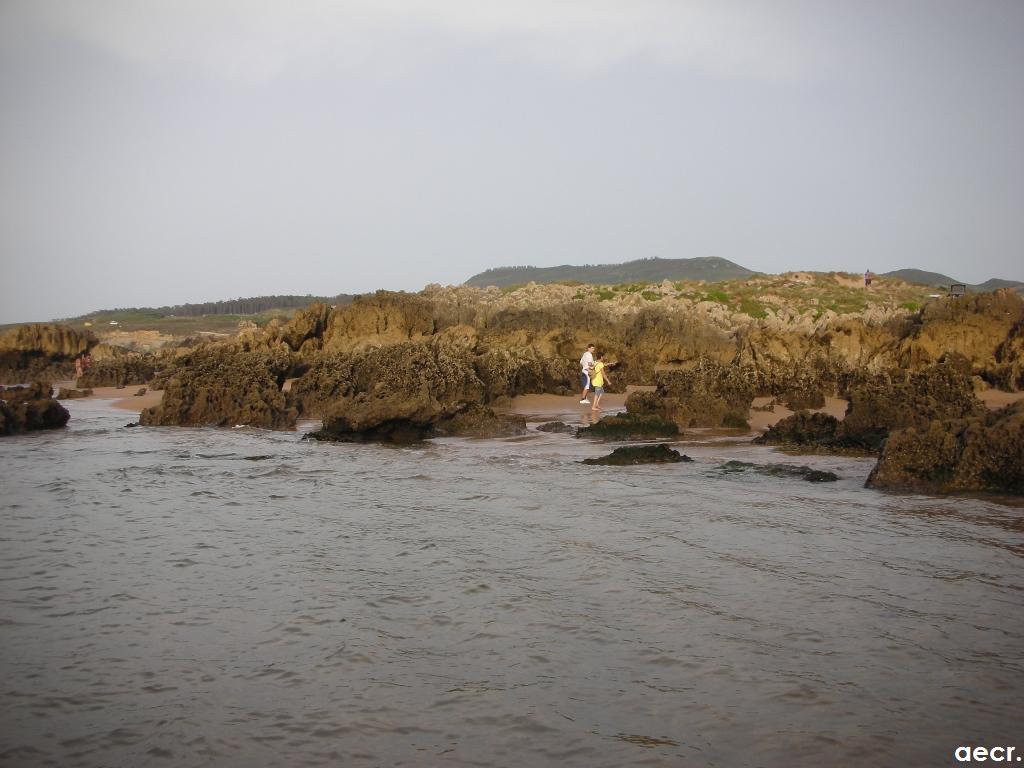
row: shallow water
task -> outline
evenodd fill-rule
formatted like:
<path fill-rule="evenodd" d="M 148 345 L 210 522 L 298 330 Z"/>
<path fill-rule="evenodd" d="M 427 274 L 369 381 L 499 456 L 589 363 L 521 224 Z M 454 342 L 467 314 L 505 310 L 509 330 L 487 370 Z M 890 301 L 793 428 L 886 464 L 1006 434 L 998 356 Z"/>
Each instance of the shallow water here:
<path fill-rule="evenodd" d="M 1024 684 L 1024 509 L 999 500 L 891 496 L 862 488 L 871 460 L 818 457 L 796 459 L 746 444 L 720 440 L 681 446 L 694 463 L 626 468 L 580 466 L 579 460 L 609 450 L 562 434 L 506 440 L 440 440 L 419 449 L 301 442 L 296 433 L 122 427 L 133 416 L 96 401 L 74 401 L 68 430 L 0 440 L 2 483 L 0 546 L 0 764 L 21 765 L 281 765 L 677 766 L 947 765 L 959 744 L 1024 745 L 1019 724 Z M 841 475 L 836 484 L 718 469 L 726 461 L 809 464 Z"/>

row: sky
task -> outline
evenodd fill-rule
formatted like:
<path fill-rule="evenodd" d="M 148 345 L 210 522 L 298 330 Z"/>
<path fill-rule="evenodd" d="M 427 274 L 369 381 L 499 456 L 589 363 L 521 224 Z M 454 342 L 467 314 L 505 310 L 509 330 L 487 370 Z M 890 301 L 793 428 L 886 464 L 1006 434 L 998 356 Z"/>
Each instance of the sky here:
<path fill-rule="evenodd" d="M 1019 0 L 518 0 L 514 3 L 479 0 L 0 0 L 0 323 L 71 317 L 102 308 L 167 305 L 270 294 L 329 295 L 461 283 L 475 273 L 497 266 L 615 263 L 645 257 L 724 257 L 756 271 L 928 269 L 974 283 L 993 277 L 1024 280 L 1024 6 Z"/>

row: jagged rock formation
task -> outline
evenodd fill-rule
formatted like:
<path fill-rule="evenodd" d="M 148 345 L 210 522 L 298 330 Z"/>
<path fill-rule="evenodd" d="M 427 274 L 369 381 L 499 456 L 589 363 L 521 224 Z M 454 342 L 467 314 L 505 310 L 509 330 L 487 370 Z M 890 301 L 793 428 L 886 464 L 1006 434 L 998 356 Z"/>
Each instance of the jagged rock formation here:
<path fill-rule="evenodd" d="M 325 416 L 323 429 L 315 435 L 317 439 L 352 440 L 376 440 L 406 442 L 434 435 L 439 423 L 451 420 L 471 404 L 483 404 L 484 388 L 473 367 L 471 351 L 464 346 L 441 340 L 429 342 L 406 342 L 336 357 L 331 376 L 333 403 Z"/>
<path fill-rule="evenodd" d="M 157 355 L 145 355 L 137 353 L 122 353 L 94 359 L 91 365 L 75 383 L 80 387 L 119 387 L 150 382 L 155 374 L 159 359 Z"/>
<path fill-rule="evenodd" d="M 512 291 L 432 286 L 417 294 L 381 292 L 357 298 L 348 306 L 311 305 L 286 323 L 273 322 L 262 330 L 251 324 L 229 342 L 206 344 L 210 356 L 247 353 L 287 357 L 284 374 L 295 378 L 285 406 L 307 415 L 326 415 L 346 432 L 387 433 L 389 423 L 417 433 L 439 433 L 443 422 L 472 405 L 490 406 L 529 392 L 567 394 L 577 389 L 577 357 L 588 342 L 595 341 L 616 364 L 614 384 L 654 384 L 655 393 L 635 393 L 626 404 L 630 415 L 657 415 L 681 427 L 744 427 L 752 396 L 761 393 L 797 409 L 819 407 L 825 396 L 862 390 L 856 397 L 848 437 L 852 440 L 859 429 L 877 449 L 881 427 L 893 428 L 887 415 L 880 426 L 874 412 L 889 407 L 871 395 L 871 387 L 900 389 L 903 375 L 897 369 L 914 372 L 938 360 L 962 363 L 969 374 L 1012 389 L 1021 381 L 1021 298 L 1012 293 L 933 302 L 920 311 L 877 303 L 845 314 L 822 305 L 821 285 L 843 282 L 795 273 L 770 280 L 762 275 L 739 284 L 738 290 L 755 291 L 763 311 L 739 311 L 744 299 L 724 301 L 707 292 L 668 283 L 608 292 L 588 286 L 532 285 Z M 146 384 L 158 390 L 177 378 L 182 398 L 206 413 L 199 417 L 188 406 L 166 408 L 159 423 L 196 423 L 237 423 L 235 399 L 225 400 L 231 411 L 213 419 L 217 402 L 184 391 L 204 383 L 187 371 L 195 365 L 190 351 L 175 350 L 152 358 L 155 374 Z M 131 377 L 119 367 L 108 372 L 100 360 L 84 383 L 126 383 Z M 439 360 L 457 360 L 459 383 L 437 375 Z M 767 290 L 791 290 L 807 305 L 799 308 Z M 864 292 L 843 288 L 849 306 L 864 306 Z M 410 356 L 434 361 L 413 365 L 400 362 Z M 959 334 L 948 329 L 949 324 L 964 325 Z"/>
<path fill-rule="evenodd" d="M 998 411 L 973 414 L 965 418 L 937 419 L 918 426 L 895 431 L 889 436 L 878 462 L 865 483 L 870 487 L 898 490 L 941 493 L 972 491 L 985 491 L 1024 494 L 1024 400 Z"/>
<path fill-rule="evenodd" d="M 165 392 L 161 403 L 142 412 L 139 423 L 149 426 L 171 425 L 188 426 L 225 426 L 244 425 L 277 429 L 294 427 L 296 410 L 288 406 L 281 388 L 291 367 L 291 359 L 287 352 L 242 351 L 235 348 L 210 345 L 195 350 L 177 359 L 175 368 L 163 384 Z"/>
<path fill-rule="evenodd" d="M 729 366 L 710 359 L 702 359 L 690 368 L 659 372 L 655 377 L 656 388 L 654 392 L 632 392 L 626 401 L 627 413 L 634 415 L 654 415 L 675 423 L 679 428 L 712 427 L 745 428 L 750 407 L 755 395 L 754 375 L 751 369 Z"/>
<path fill-rule="evenodd" d="M 849 384 L 847 412 L 842 422 L 828 415 L 799 412 L 779 421 L 753 442 L 809 451 L 878 453 L 891 431 L 908 427 L 923 428 L 936 419 L 958 419 L 982 414 L 985 409 L 974 393 L 971 379 L 954 359 L 917 372 L 897 370 L 871 376 L 861 376 Z"/>
<path fill-rule="evenodd" d="M 0 382 L 20 383 L 38 378 L 70 378 L 74 371 L 74 359 L 88 350 L 98 342 L 91 333 L 81 333 L 67 326 L 56 324 L 28 324 L 11 329 L 0 335 Z"/>
<path fill-rule="evenodd" d="M 998 291 L 993 293 L 968 296 L 958 299 L 927 304 L 915 318 L 911 331 L 899 344 L 899 362 L 902 367 L 914 369 L 929 365 L 952 353 L 960 355 L 969 361 L 973 373 L 991 380 L 1001 378 L 998 357 L 1005 357 L 1005 345 L 1012 336 L 1019 336 L 1024 320 L 1024 299 L 1016 292 Z"/>
<path fill-rule="evenodd" d="M 37 430 L 61 428 L 67 424 L 70 414 L 62 405 L 52 398 L 52 389 L 48 383 L 37 382 L 26 387 L 0 388 L 0 436 L 4 436 Z"/>

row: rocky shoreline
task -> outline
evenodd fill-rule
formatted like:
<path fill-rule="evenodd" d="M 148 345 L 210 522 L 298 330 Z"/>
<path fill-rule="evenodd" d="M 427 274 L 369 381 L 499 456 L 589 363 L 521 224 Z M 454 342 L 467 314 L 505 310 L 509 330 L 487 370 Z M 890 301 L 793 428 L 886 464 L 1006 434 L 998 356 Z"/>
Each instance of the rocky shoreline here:
<path fill-rule="evenodd" d="M 78 387 L 141 386 L 163 391 L 162 401 L 142 411 L 143 426 L 250 426 L 291 430 L 299 418 L 323 418 L 323 426 L 314 439 L 399 442 L 449 435 L 520 435 L 525 423 L 500 412 L 514 396 L 538 393 L 566 396 L 576 390 L 576 359 L 587 342 L 596 341 L 616 364 L 616 384 L 645 385 L 625 398 L 625 414 L 600 420 L 580 434 L 615 439 L 666 439 L 697 427 L 747 431 L 755 397 L 770 398 L 760 409 L 794 410 L 757 440 L 792 451 L 870 454 L 881 457 L 869 485 L 902 490 L 1022 492 L 1022 410 L 1015 404 L 991 414 L 976 395 L 987 388 L 1013 394 L 1024 388 L 1024 300 L 1010 291 L 933 301 L 916 310 L 889 308 L 842 315 L 823 313 L 815 319 L 776 312 L 755 318 L 706 301 L 645 301 L 635 296 L 607 302 L 573 286 L 528 286 L 517 291 L 432 286 L 417 294 L 377 292 L 336 308 L 315 303 L 286 322 L 273 321 L 263 329 L 247 326 L 232 338 L 145 354 L 103 349 L 96 339 L 58 326 L 26 326 L 0 337 L 4 380 L 18 381 L 41 371 L 64 375 L 76 355 L 92 350 L 95 366 L 75 383 Z M 812 412 L 836 395 L 849 401 L 844 419 Z"/>

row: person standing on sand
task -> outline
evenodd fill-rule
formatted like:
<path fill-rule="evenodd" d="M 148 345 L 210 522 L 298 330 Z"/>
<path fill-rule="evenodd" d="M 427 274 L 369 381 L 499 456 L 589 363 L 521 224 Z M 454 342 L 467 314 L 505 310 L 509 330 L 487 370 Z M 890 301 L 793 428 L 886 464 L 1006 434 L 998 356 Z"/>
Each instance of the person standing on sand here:
<path fill-rule="evenodd" d="M 604 352 L 598 352 L 596 356 L 596 361 L 593 366 L 593 373 L 592 380 L 594 388 L 595 397 L 593 402 L 592 411 L 600 411 L 599 403 L 604 392 L 604 387 L 605 383 L 611 383 L 607 376 L 605 363 L 603 362 Z"/>
<path fill-rule="evenodd" d="M 580 404 L 589 404 L 590 402 L 587 396 L 591 381 L 590 375 L 594 364 L 594 356 L 595 346 L 592 342 L 587 347 L 580 360 L 581 371 L 580 380 L 580 384 L 582 389 L 581 394 Z"/>

